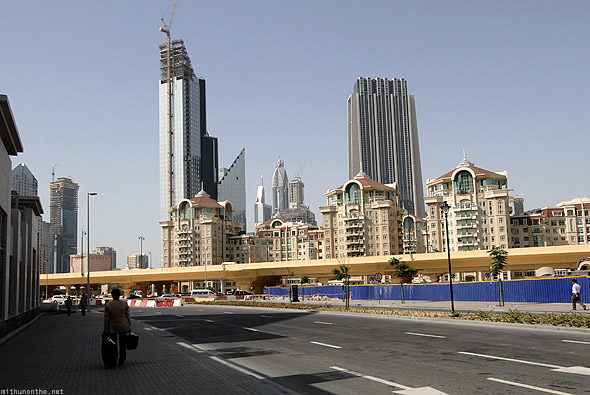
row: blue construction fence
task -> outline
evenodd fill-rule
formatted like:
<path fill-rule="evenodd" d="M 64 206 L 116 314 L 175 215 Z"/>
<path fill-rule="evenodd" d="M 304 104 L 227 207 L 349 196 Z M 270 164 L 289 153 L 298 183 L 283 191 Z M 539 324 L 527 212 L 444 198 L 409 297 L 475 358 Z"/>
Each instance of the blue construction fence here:
<path fill-rule="evenodd" d="M 590 277 L 584 277 L 561 277 L 559 278 L 545 278 L 502 281 L 503 293 L 505 302 L 556 303 L 571 303 L 572 279 L 575 278 L 581 286 L 581 300 L 585 303 L 590 301 Z M 499 300 L 499 283 L 495 281 L 488 281 L 484 282 L 473 282 L 453 283 L 454 301 L 474 301 L 493 302 Z M 424 283 L 420 284 L 403 284 L 404 300 L 417 300 L 440 301 L 450 300 L 450 288 L 448 283 Z M 352 300 L 401 300 L 401 284 L 384 284 L 382 285 L 350 285 L 349 288 Z M 298 292 L 299 298 L 316 296 L 343 299 L 343 286 L 339 285 L 332 285 L 328 286 L 298 286 Z M 289 297 L 289 287 L 265 287 L 265 294 L 272 296 L 278 296 Z"/>

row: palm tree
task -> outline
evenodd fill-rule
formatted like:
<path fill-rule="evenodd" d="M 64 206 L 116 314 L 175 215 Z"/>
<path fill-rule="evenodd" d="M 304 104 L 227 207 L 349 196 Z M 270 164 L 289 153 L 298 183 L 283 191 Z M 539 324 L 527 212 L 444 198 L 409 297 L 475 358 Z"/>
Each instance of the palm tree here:
<path fill-rule="evenodd" d="M 344 280 L 343 288 L 345 292 L 343 292 L 344 294 L 345 307 L 348 308 L 349 306 L 349 279 L 350 277 L 349 272 L 349 268 L 344 264 L 340 264 L 338 267 L 333 269 L 332 272 L 334 275 L 334 280 L 340 281 Z"/>
<path fill-rule="evenodd" d="M 393 274 L 402 280 L 400 281 L 401 291 L 402 303 L 405 303 L 404 292 L 403 287 L 403 283 L 411 283 L 413 277 L 417 272 L 417 270 L 411 267 L 411 265 L 395 257 L 393 257 L 389 260 L 389 264 L 394 268 Z"/>
<path fill-rule="evenodd" d="M 499 284 L 499 306 L 504 306 L 504 300 L 502 282 L 501 276 L 504 266 L 507 265 L 507 260 L 508 252 L 502 248 L 493 246 L 491 250 L 487 251 L 492 258 L 492 264 L 491 262 L 489 273 L 493 276 L 497 276 Z"/>

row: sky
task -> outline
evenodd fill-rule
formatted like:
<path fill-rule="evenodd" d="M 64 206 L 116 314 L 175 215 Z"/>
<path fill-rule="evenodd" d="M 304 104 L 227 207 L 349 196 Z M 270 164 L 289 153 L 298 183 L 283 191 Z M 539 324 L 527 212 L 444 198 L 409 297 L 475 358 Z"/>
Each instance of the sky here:
<path fill-rule="evenodd" d="M 248 231 L 253 231 L 253 208 L 260 177 L 264 176 L 267 202 L 271 200 L 271 177 L 278 158 L 283 158 L 289 179 L 300 173 L 305 185 L 305 199 L 322 225 L 318 207 L 325 204 L 325 192 L 348 180 L 346 102 L 358 77 L 406 78 L 409 93 L 415 96 L 424 184 L 456 167 L 465 152 L 474 165 L 493 171 L 507 170 L 511 195 L 524 197 L 526 210 L 590 195 L 588 166 L 590 81 L 587 74 L 590 61 L 590 1 L 487 1 L 303 0 L 199 1 L 179 0 L 172 26 L 172 39 L 184 39 L 195 73 L 207 81 L 207 128 L 219 141 L 219 166 L 229 167 L 242 148 L 246 148 L 246 166 Z M 162 16 L 168 23 L 174 0 L 84 1 L 0 1 L 4 21 L 0 25 L 0 93 L 8 96 L 25 151 L 12 159 L 14 165 L 23 161 L 38 179 L 45 220 L 49 220 L 49 184 L 55 164 L 57 177 L 72 177 L 79 186 L 78 234 L 87 229 L 87 192 L 97 192 L 90 202 L 90 246 L 114 246 L 118 255 L 118 267 L 124 268 L 128 254 L 151 251 L 153 267 L 160 267 L 158 120 L 159 46 L 166 38 L 159 30 Z"/>

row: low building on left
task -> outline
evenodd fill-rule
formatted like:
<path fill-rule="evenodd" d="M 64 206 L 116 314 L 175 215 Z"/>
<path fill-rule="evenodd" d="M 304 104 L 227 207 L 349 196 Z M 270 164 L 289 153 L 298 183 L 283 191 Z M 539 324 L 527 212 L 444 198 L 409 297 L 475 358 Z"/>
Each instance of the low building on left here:
<path fill-rule="evenodd" d="M 23 147 L 7 95 L 0 95 L 0 175 L 0 338 L 28 322 L 38 315 L 40 310 L 39 301 L 39 223 L 38 218 L 43 212 L 38 196 L 22 196 L 17 191 L 13 192 L 11 175 L 12 165 L 11 157 L 23 152 Z"/>

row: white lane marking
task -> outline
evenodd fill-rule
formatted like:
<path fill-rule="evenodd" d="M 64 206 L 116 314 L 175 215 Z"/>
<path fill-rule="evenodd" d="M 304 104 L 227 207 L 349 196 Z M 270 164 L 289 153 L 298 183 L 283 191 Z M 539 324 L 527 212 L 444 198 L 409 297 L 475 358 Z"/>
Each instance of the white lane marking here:
<path fill-rule="evenodd" d="M 155 314 L 161 315 L 163 313 L 159 312 L 155 312 Z"/>
<path fill-rule="evenodd" d="M 318 321 L 314 321 L 315 324 L 331 325 L 334 325 L 334 323 L 328 322 Z"/>
<path fill-rule="evenodd" d="M 583 341 L 567 340 L 562 340 L 562 342 L 574 343 L 581 344 L 586 344 L 590 345 L 590 342 Z"/>
<path fill-rule="evenodd" d="M 505 380 L 490 377 L 486 379 L 492 381 L 515 386 L 534 390 L 542 392 L 545 392 L 555 394 L 571 394 L 569 393 L 563 392 L 544 388 L 525 384 L 513 382 Z"/>
<path fill-rule="evenodd" d="M 203 350 L 198 349 L 198 348 L 183 342 L 177 342 L 177 344 L 183 347 L 188 349 L 199 353 L 203 353 Z"/>
<path fill-rule="evenodd" d="M 259 316 L 262 318 L 273 318 L 271 316 L 263 315 Z"/>
<path fill-rule="evenodd" d="M 153 329 L 149 327 L 147 327 L 143 329 L 150 331 Z"/>
<path fill-rule="evenodd" d="M 221 359 L 215 356 L 210 356 L 210 359 L 220 363 L 245 374 L 250 375 L 260 380 L 264 380 L 265 378 L 251 371 L 224 360 Z"/>
<path fill-rule="evenodd" d="M 330 367 L 330 368 L 338 371 L 343 372 L 360 377 L 386 385 L 392 387 L 403 388 L 399 391 L 394 391 L 392 392 L 398 394 L 415 395 L 436 395 L 445 394 L 445 393 L 430 387 L 413 388 L 397 383 L 389 381 L 376 377 L 367 375 L 342 368 L 334 366 Z"/>
<path fill-rule="evenodd" d="M 232 312 L 224 312 L 224 314 L 235 314 Z"/>
<path fill-rule="evenodd" d="M 581 366 L 577 366 L 565 367 L 561 366 L 542 363 L 520 360 L 516 359 L 493 356 L 489 355 L 472 353 L 466 352 L 457 352 L 460 354 L 475 356 L 477 356 L 485 358 L 501 360 L 520 363 L 525 364 L 547 367 L 551 369 L 552 371 L 568 373 L 584 375 L 590 376 L 590 368 Z"/>
<path fill-rule="evenodd" d="M 440 338 L 446 338 L 446 336 L 435 335 L 427 334 L 418 333 L 410 332 L 405 332 L 406 334 L 411 335 L 427 337 Z"/>
<path fill-rule="evenodd" d="M 532 365 L 547 367 L 553 369 L 557 369 L 561 368 L 560 366 L 542 363 L 527 361 L 520 360 L 509 358 L 481 354 L 466 352 L 457 352 L 460 354 L 468 355 L 472 356 L 476 356 L 485 358 L 501 360 L 515 362 Z"/>
<path fill-rule="evenodd" d="M 343 347 L 327 344 L 313 341 L 309 343 L 323 346 L 337 349 L 341 349 Z"/>
<path fill-rule="evenodd" d="M 255 332 L 260 332 L 258 329 L 245 327 L 242 329 L 244 329 Z"/>
<path fill-rule="evenodd" d="M 213 320 L 205 319 L 204 320 L 204 321 L 212 323 L 215 322 Z"/>
<path fill-rule="evenodd" d="M 176 316 L 180 318 L 185 318 L 183 317 L 185 316 L 181 315 L 176 314 Z"/>

